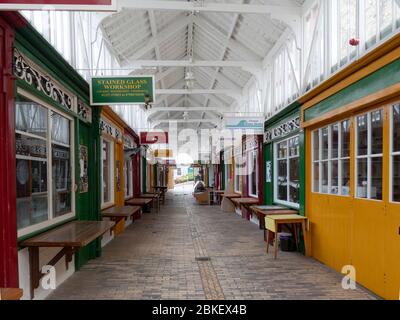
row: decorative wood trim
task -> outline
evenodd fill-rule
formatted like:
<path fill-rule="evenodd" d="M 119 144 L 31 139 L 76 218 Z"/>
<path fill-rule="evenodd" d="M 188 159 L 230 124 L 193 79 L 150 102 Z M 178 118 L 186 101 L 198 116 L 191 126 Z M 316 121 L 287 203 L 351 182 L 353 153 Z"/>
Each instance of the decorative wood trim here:
<path fill-rule="evenodd" d="M 372 106 L 394 98 L 400 95 L 400 83 L 392 86 L 384 89 L 362 98 L 347 105 L 343 106 L 339 108 L 326 113 L 321 117 L 304 122 L 302 122 L 302 128 L 307 128 L 326 121 L 333 121 L 337 118 L 341 118 L 347 115 Z M 302 116 L 305 114 L 302 112 Z"/>
<path fill-rule="evenodd" d="M 363 77 L 392 62 L 400 57 L 400 32 L 382 44 L 333 76 L 325 81 L 317 87 L 300 98 L 299 101 L 308 108 L 326 98 L 322 98 L 322 94 L 329 93 L 331 95 L 362 78 L 355 78 L 355 76 Z M 336 86 L 344 80 L 347 80 L 342 86 Z M 359 73 L 360 69 L 364 72 Z M 337 91 L 333 91 L 333 89 L 338 89 Z M 351 79 L 352 82 L 348 83 Z"/>

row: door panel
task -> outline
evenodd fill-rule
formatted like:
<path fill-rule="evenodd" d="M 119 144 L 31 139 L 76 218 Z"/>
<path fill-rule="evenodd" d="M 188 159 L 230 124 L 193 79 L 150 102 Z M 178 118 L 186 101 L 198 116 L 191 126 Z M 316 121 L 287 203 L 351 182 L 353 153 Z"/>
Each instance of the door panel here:
<path fill-rule="evenodd" d="M 385 229 L 385 262 L 386 284 L 386 288 L 384 297 L 387 299 L 400 299 L 400 204 L 389 204 L 387 208 L 387 213 Z"/>
<path fill-rule="evenodd" d="M 354 201 L 354 214 L 352 238 L 352 264 L 356 269 L 357 281 L 382 297 L 384 294 L 384 248 L 385 226 L 384 202 L 356 199 Z"/>

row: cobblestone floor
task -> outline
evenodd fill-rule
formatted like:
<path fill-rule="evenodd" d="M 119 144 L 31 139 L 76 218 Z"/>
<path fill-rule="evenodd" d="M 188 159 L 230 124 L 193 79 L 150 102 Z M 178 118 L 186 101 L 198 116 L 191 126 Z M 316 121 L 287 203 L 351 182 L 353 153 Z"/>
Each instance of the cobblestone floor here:
<path fill-rule="evenodd" d="M 244 220 L 239 215 L 223 213 L 217 206 L 197 206 L 192 200 L 190 188 L 185 187 L 168 194 L 167 200 L 160 213 L 145 214 L 143 218 L 132 225 L 122 234 L 104 248 L 102 257 L 90 262 L 58 288 L 48 299 L 308 299 L 375 299 L 373 295 L 360 288 L 354 291 L 346 291 L 341 288 L 341 275 L 314 260 L 295 253 L 279 253 L 278 259 L 274 261 L 272 253 L 266 256 L 262 233 L 256 225 Z"/>

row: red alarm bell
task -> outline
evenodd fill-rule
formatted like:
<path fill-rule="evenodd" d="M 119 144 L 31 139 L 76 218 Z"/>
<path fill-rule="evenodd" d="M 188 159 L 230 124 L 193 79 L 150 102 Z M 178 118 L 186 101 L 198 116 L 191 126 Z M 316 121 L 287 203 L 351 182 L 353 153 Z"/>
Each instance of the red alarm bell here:
<path fill-rule="evenodd" d="M 358 46 L 360 44 L 360 40 L 355 38 L 353 38 L 349 40 L 349 44 L 352 46 Z"/>

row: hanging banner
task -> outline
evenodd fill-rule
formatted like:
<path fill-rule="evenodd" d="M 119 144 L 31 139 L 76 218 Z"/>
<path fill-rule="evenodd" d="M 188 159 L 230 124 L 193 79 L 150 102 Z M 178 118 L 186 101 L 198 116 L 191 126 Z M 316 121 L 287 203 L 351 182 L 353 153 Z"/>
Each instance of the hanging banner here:
<path fill-rule="evenodd" d="M 261 133 L 261 135 L 264 131 L 264 118 L 262 117 L 226 117 L 224 118 L 225 122 L 225 128 L 227 129 L 238 130 L 252 130 L 256 132 L 254 133 Z"/>
<path fill-rule="evenodd" d="M 28 1 L 24 0 L 0 0 L 0 10 L 59 10 L 82 11 L 117 11 L 117 0 L 32 0 Z"/>
<path fill-rule="evenodd" d="M 115 77 L 92 77 L 90 83 L 90 93 L 91 105 L 97 105 L 140 104 L 153 104 L 155 101 L 155 83 L 154 76 L 117 76 Z"/>
<path fill-rule="evenodd" d="M 167 132 L 141 132 L 140 135 L 140 144 L 145 145 L 149 145 L 159 143 L 164 144 L 168 144 L 169 137 Z"/>

